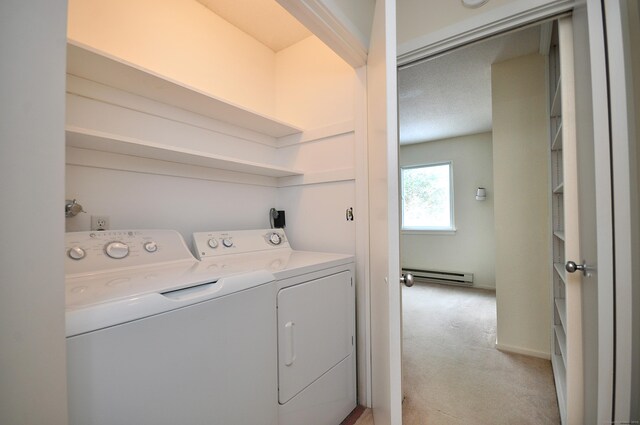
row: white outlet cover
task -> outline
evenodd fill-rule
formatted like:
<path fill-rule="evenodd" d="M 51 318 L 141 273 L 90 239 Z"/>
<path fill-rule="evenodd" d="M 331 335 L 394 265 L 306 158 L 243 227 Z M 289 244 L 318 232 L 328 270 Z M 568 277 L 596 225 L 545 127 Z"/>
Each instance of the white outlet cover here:
<path fill-rule="evenodd" d="M 104 230 L 109 230 L 110 226 L 109 225 L 109 217 L 107 216 L 91 216 L 91 230 L 99 231 Z M 104 224 L 100 225 L 101 223 L 103 220 Z"/>

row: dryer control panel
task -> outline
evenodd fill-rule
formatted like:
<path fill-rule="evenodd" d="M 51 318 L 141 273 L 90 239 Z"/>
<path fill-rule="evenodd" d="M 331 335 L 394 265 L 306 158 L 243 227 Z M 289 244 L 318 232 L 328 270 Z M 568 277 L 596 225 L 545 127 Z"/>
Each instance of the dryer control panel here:
<path fill-rule="evenodd" d="M 178 232 L 171 230 L 115 230 L 113 231 L 102 231 L 70 232 L 65 234 L 65 274 L 70 275 L 99 272 L 124 268 L 168 263 L 185 260 L 195 260 Z"/>
<path fill-rule="evenodd" d="M 274 250 L 283 248 L 290 249 L 290 246 L 283 229 L 259 229 L 255 230 L 221 231 L 199 232 L 193 233 L 193 240 L 196 256 L 200 259 L 222 255 L 248 253 L 253 252 Z"/>

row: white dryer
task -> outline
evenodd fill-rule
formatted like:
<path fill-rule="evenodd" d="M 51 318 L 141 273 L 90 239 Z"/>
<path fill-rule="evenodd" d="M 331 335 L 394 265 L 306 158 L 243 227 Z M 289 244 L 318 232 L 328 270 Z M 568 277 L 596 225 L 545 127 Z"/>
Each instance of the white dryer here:
<path fill-rule="evenodd" d="M 235 270 L 243 267 L 262 268 L 276 277 L 278 291 L 273 304 L 277 308 L 278 374 L 278 423 L 282 425 L 337 425 L 356 407 L 355 312 L 354 256 L 349 255 L 292 250 L 283 229 L 199 232 L 193 235 L 197 257 L 202 260 L 200 267 L 203 271 L 220 270 Z"/>
<path fill-rule="evenodd" d="M 244 425 L 248 424 L 273 425 L 277 423 L 276 316 L 273 306 L 276 288 L 273 276 L 266 270 L 253 267 L 193 273 L 198 264 L 177 232 L 168 230 L 129 230 L 122 231 L 66 233 L 65 241 L 67 360 L 70 421 L 71 425 L 201 425 Z"/>

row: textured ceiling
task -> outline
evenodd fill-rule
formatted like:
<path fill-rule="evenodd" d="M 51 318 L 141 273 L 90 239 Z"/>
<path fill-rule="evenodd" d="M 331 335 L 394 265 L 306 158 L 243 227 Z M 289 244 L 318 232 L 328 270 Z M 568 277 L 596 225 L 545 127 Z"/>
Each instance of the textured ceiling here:
<path fill-rule="evenodd" d="M 399 71 L 398 81 L 400 143 L 405 144 L 430 141 L 489 131 L 492 127 L 491 96 L 491 64 L 539 51 L 540 27 L 534 27 L 463 48 L 447 54 Z"/>
<path fill-rule="evenodd" d="M 276 52 L 286 48 L 310 36 L 310 32 L 274 0 L 197 0 L 216 14 L 249 35 Z"/>

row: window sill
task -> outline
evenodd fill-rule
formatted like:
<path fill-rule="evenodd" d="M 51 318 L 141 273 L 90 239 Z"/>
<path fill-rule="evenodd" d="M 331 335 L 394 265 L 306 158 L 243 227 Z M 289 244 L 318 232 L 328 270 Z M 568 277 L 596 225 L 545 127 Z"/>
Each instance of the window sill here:
<path fill-rule="evenodd" d="M 438 235 L 442 236 L 447 235 L 455 235 L 457 230 L 454 228 L 452 229 L 401 229 L 401 234 L 412 235 Z"/>

